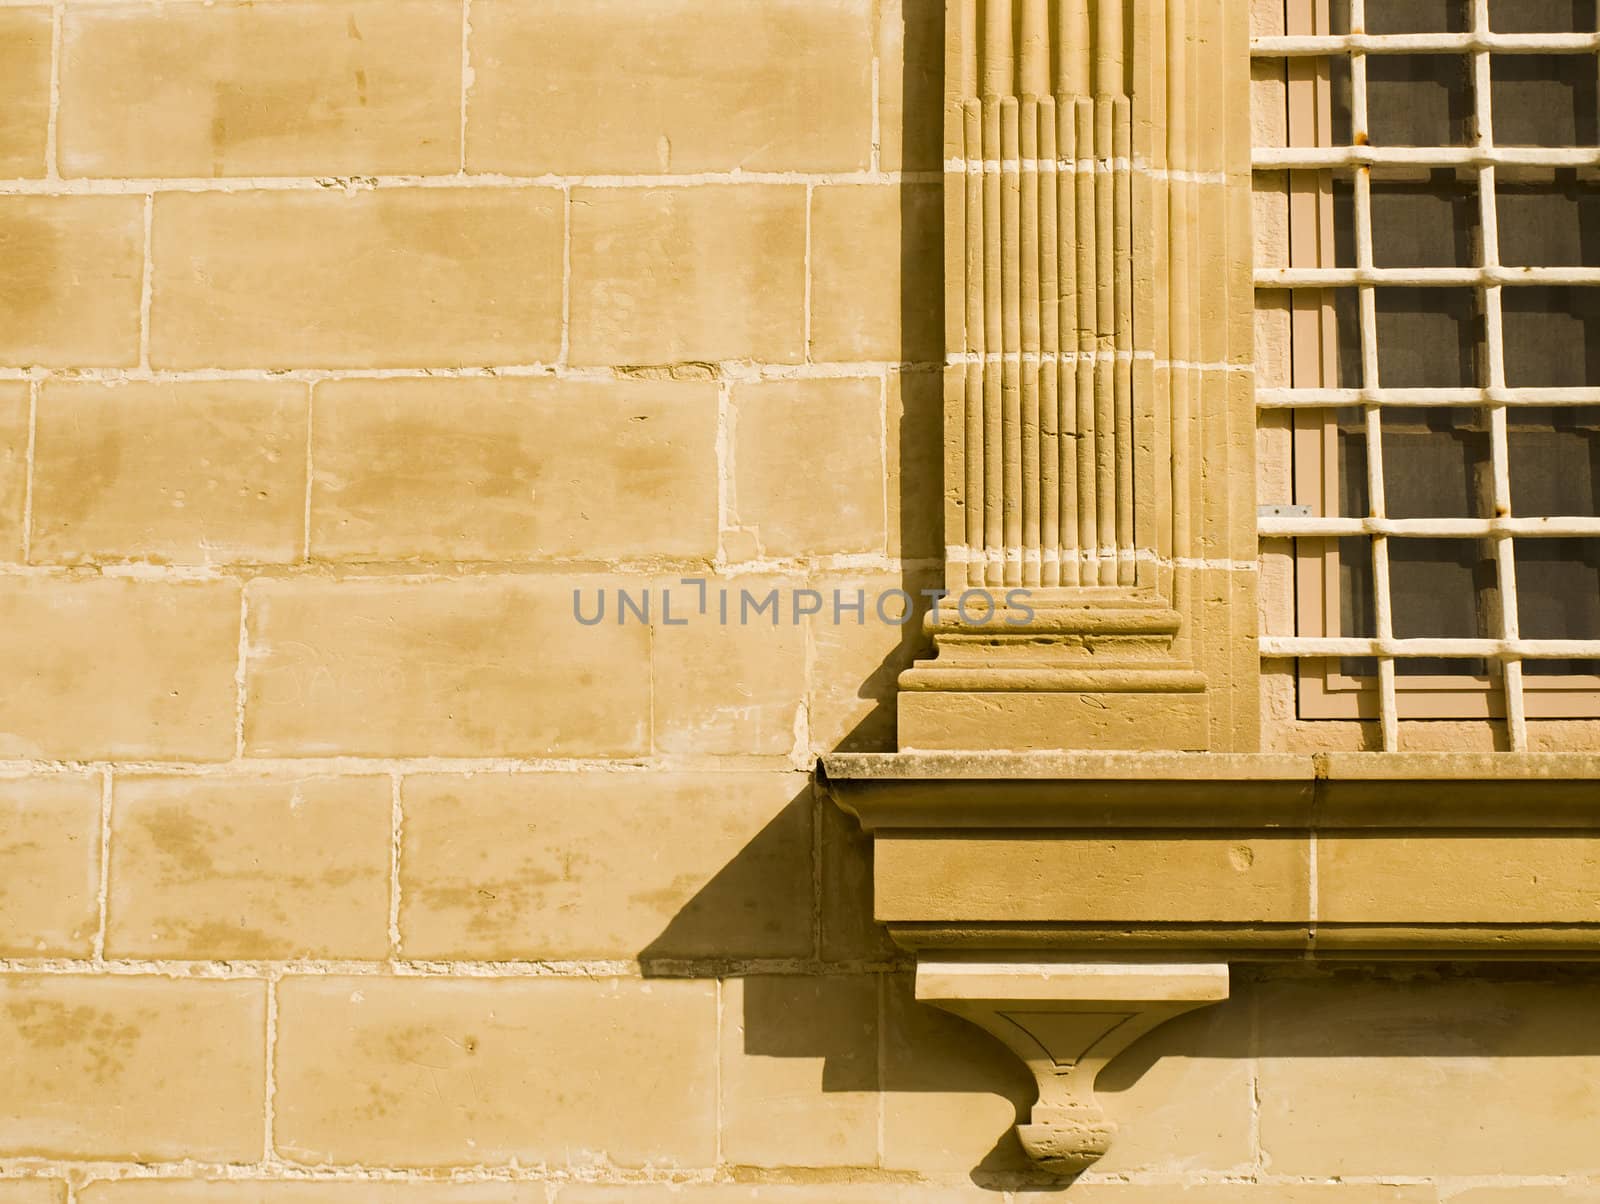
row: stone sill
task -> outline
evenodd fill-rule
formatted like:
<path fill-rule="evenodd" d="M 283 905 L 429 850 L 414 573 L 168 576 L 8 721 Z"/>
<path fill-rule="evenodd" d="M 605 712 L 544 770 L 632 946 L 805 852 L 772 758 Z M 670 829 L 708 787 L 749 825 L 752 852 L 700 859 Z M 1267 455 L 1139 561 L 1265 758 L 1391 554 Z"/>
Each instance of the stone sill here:
<path fill-rule="evenodd" d="M 1040 951 L 1112 957 L 1137 953 L 1225 961 L 1290 956 L 1450 958 L 1600 956 L 1600 756 L 1588 754 L 1329 754 L 1313 756 L 1156 753 L 911 753 L 825 757 L 819 776 L 835 800 L 875 836 L 875 913 L 898 942 L 911 949 Z"/>
<path fill-rule="evenodd" d="M 886 754 L 838 754 L 822 757 L 819 776 L 840 806 L 860 820 L 864 829 L 1135 828 L 1512 828 L 1600 829 L 1600 753 L 1327 753 L 1310 755 L 1155 752 L 909 752 Z"/>

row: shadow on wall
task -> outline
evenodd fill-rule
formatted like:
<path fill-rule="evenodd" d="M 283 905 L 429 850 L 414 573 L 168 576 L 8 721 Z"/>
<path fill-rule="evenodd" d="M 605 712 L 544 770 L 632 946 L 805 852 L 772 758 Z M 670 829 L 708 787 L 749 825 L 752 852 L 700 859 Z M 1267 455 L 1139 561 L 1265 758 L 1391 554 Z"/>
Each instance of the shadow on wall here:
<path fill-rule="evenodd" d="M 723 1087 L 729 1126 L 759 1115 L 761 1138 L 724 1132 L 724 1155 L 732 1165 L 866 1167 L 951 1173 L 969 1172 L 974 1182 L 999 1189 L 1030 1177 L 1031 1167 L 1011 1127 L 1025 1116 L 1035 1094 L 1032 1078 L 1010 1053 L 981 1030 L 915 1001 L 910 963 L 872 920 L 870 843 L 820 790 L 807 787 L 788 804 L 685 905 L 637 957 L 645 977 L 724 978 Z M 878 1140 L 879 1094 L 884 1112 L 882 1152 Z M 788 1065 L 764 1064 L 763 1059 L 794 1060 Z M 795 940 L 803 917 L 803 948 Z"/>
<path fill-rule="evenodd" d="M 978 1028 L 914 1000 L 910 958 L 891 944 L 872 917 L 871 841 L 817 789 L 797 794 L 637 955 L 646 977 L 724 978 L 723 1089 L 729 1117 L 723 1152 L 732 1164 L 851 1167 L 945 1174 L 966 1172 L 980 1187 L 1058 1190 L 1068 1185 L 1036 1176 L 1011 1127 L 1026 1118 L 1036 1091 L 1031 1076 L 1003 1046 Z M 1425 1122 L 1437 1084 L 1425 1061 L 1600 1056 L 1600 1026 L 1575 1021 L 1600 985 L 1600 970 L 1523 966 L 1318 966 L 1289 963 L 1234 967 L 1232 999 L 1165 1025 L 1134 1045 L 1099 1077 L 1100 1100 L 1126 1128 L 1101 1169 L 1121 1171 L 1173 1165 L 1227 1171 L 1256 1160 L 1264 1124 L 1287 1132 L 1297 1112 L 1311 1125 L 1335 1124 L 1374 1084 L 1364 1058 L 1392 1058 L 1382 1105 L 1361 1111 L 1361 1124 L 1392 1129 Z M 927 332 L 942 330 L 942 237 L 923 197 L 901 190 L 902 403 L 895 424 L 902 587 L 914 597 L 938 583 L 942 542 L 942 353 L 930 356 Z M 940 171 L 944 0 L 903 0 L 902 168 Z M 893 751 L 895 679 L 927 642 L 915 621 L 856 691 L 873 709 L 834 745 L 840 751 Z M 1321 1090 L 1308 1089 L 1293 1067 L 1334 1066 Z M 1492 1108 L 1499 1075 L 1488 1073 L 1484 1102 Z M 742 1114 L 765 1136 L 739 1130 Z"/>
<path fill-rule="evenodd" d="M 803 789 L 637 955 L 645 976 L 723 979 L 724 1158 L 731 1164 L 966 1174 L 980 1187 L 1060 1190 L 1065 1184 L 1038 1178 L 1011 1128 L 1026 1117 L 1036 1093 L 1031 1075 L 984 1031 L 914 1000 L 911 962 L 873 921 L 871 843 L 820 791 Z M 1600 970 L 1521 966 L 1317 966 L 1287 964 L 1235 966 L 1231 1000 L 1164 1025 L 1132 1047 L 1099 1077 L 1100 1100 L 1124 1129 L 1100 1170 L 1248 1168 L 1302 1126 L 1316 1143 L 1336 1126 L 1355 1152 L 1410 1138 L 1437 1117 L 1440 1063 L 1456 1059 L 1454 1115 L 1501 1109 L 1503 1077 L 1531 1074 L 1516 1060 L 1600 1055 L 1600 1032 L 1588 1003 L 1600 987 Z M 941 330 L 941 236 L 926 199 L 901 191 L 902 346 L 901 403 L 893 429 L 903 588 L 914 597 L 938 582 L 942 541 L 942 380 L 927 332 Z M 943 0 L 904 0 L 901 146 L 906 171 L 938 171 L 941 163 Z M 898 644 L 856 687 L 871 710 L 834 744 L 841 751 L 892 751 L 896 678 L 926 643 L 919 621 L 903 626 Z M 1369 1058 L 1391 1058 L 1372 1108 L 1350 1108 L 1378 1089 Z"/>
<path fill-rule="evenodd" d="M 1031 1169 L 1011 1126 L 1025 1117 L 1035 1092 L 1032 1078 L 1006 1049 L 980 1030 L 914 1000 L 910 961 L 872 919 L 871 841 L 818 790 L 807 789 L 792 801 L 693 897 L 637 957 L 646 977 L 725 977 L 727 1059 L 795 1059 L 787 1070 L 793 1091 L 770 1082 L 762 1107 L 765 1127 L 793 1133 L 780 1158 L 811 1166 L 873 1166 L 969 1173 L 985 1185 L 1013 1184 Z M 856 687 L 857 696 L 872 707 L 834 745 L 840 752 L 894 750 L 896 681 L 928 642 L 920 623 L 928 604 L 922 593 L 942 580 L 942 235 L 936 183 L 900 189 L 900 408 L 891 414 L 890 448 L 902 589 L 919 603 L 893 650 Z M 942 170 L 944 0 L 903 0 L 900 163 L 885 166 L 923 174 Z M 724 1135 L 729 1162 L 762 1160 L 733 1134 Z M 808 938 L 800 948 L 793 942 L 797 906 L 806 913 Z M 741 1071 L 725 1064 L 725 1091 L 738 1092 Z M 877 1145 L 879 1094 L 883 1096 L 884 1150 Z M 823 1148 L 805 1148 L 806 1136 L 821 1130 Z M 803 900 L 791 896 L 798 881 L 812 885 Z M 785 1108 L 833 1114 L 784 1117 Z M 966 1140 L 938 1149 L 953 1130 Z M 993 1139 L 988 1153 L 970 1147 Z"/>

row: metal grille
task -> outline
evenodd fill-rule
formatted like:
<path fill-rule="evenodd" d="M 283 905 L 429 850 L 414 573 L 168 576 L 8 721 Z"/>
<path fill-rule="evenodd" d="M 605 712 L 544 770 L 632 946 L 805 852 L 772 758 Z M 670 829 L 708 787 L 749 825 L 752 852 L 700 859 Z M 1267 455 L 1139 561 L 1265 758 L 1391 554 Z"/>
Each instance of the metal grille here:
<path fill-rule="evenodd" d="M 1600 640 L 1527 640 L 1520 635 L 1514 539 L 1600 538 L 1600 517 L 1519 517 L 1514 514 L 1506 417 L 1510 408 L 1600 404 L 1600 388 L 1508 388 L 1502 304 L 1505 290 L 1539 286 L 1600 286 L 1600 268 L 1508 267 L 1500 262 L 1497 174 L 1509 169 L 1600 168 L 1600 147 L 1495 145 L 1491 55 L 1597 55 L 1600 33 L 1497 33 L 1490 28 L 1489 0 L 1468 0 L 1468 31 L 1459 33 L 1338 34 L 1255 38 L 1251 50 L 1258 59 L 1347 58 L 1350 90 L 1350 145 L 1258 148 L 1253 159 L 1258 171 L 1309 170 L 1348 176 L 1353 186 L 1354 266 L 1262 269 L 1255 274 L 1258 289 L 1356 289 L 1362 384 L 1355 388 L 1301 387 L 1260 389 L 1257 402 L 1262 409 L 1358 407 L 1364 414 L 1368 514 L 1348 517 L 1295 517 L 1264 513 L 1258 524 L 1262 537 L 1328 539 L 1355 536 L 1371 541 L 1375 638 L 1262 637 L 1262 656 L 1302 658 L 1358 657 L 1375 659 L 1384 749 L 1395 750 L 1399 741 L 1396 661 L 1403 658 L 1480 659 L 1496 665 L 1513 749 L 1527 748 L 1524 661 L 1600 658 Z M 1385 407 L 1478 406 L 1488 415 L 1494 508 L 1489 518 L 1391 518 L 1386 514 L 1383 433 Z M 1494 638 L 1396 638 L 1390 584 L 1390 538 L 1477 539 L 1490 549 L 1499 601 Z M 1378 289 L 1397 286 L 1426 289 L 1467 287 L 1475 290 L 1481 327 L 1479 388 L 1384 388 L 1378 372 Z M 1419 169 L 1452 169 L 1475 176 L 1479 233 L 1472 267 L 1381 268 L 1374 265 L 1372 175 Z M 1368 60 L 1370 56 L 1442 53 L 1469 58 L 1473 118 L 1468 146 L 1370 146 Z M 1366 31 L 1365 0 L 1348 0 L 1349 30 Z"/>

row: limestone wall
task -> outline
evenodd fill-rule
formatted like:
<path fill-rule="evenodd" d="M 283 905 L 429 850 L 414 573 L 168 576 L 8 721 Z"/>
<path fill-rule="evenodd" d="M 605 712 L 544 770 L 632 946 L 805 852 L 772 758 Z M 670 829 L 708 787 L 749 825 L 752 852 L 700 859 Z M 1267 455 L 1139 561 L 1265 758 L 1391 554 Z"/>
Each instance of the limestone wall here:
<path fill-rule="evenodd" d="M 981 1032 L 911 1000 L 908 966 L 872 924 L 866 842 L 812 784 L 817 753 L 893 748 L 893 680 L 922 639 L 899 607 L 940 575 L 940 122 L 942 14 L 938 0 L 314 0 L 4 3 L 0 35 L 0 1204 L 652 1204 L 657 1201 L 870 1204 L 1045 1198 L 1009 1129 L 1034 1088 L 1027 1072 Z M 1089 1203 L 1538 1204 L 1600 1199 L 1600 976 L 1565 972 L 1237 969 L 1232 1000 L 1161 1029 L 1106 1072 L 1123 1138 L 1065 1198 Z"/>

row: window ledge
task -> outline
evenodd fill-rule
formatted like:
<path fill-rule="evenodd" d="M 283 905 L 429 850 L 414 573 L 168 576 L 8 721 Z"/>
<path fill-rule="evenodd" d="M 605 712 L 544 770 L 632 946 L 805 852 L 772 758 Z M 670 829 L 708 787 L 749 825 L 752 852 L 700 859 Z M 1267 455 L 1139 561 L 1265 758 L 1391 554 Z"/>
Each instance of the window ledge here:
<path fill-rule="evenodd" d="M 1018 1135 L 1038 1165 L 1056 1174 L 1075 1175 L 1105 1152 L 1113 1131 L 1094 1097 L 1094 1075 L 1121 1049 L 1168 1018 L 1226 997 L 1229 962 L 1280 958 L 1569 959 L 1600 957 L 1600 755 L 1499 753 L 1494 755 L 922 752 L 824 757 L 819 776 L 834 799 L 875 837 L 875 915 L 918 960 L 917 997 L 977 1023 L 1013 1048 L 1040 1082 L 1039 1102 Z"/>
<path fill-rule="evenodd" d="M 1196 960 L 1289 957 L 1600 957 L 1600 756 L 1589 754 L 1397 755 L 1383 754 L 907 753 L 824 757 L 820 776 L 834 799 L 875 837 L 875 911 L 897 941 L 910 949 L 1021 949 L 1137 956 L 1154 951 Z"/>

